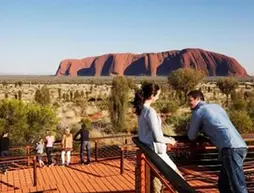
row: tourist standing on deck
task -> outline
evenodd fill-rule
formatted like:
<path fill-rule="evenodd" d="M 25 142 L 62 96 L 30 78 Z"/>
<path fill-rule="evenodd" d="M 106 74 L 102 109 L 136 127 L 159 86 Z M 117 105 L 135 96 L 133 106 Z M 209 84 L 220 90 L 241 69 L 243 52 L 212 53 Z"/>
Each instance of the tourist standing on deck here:
<path fill-rule="evenodd" d="M 140 141 L 145 144 L 149 147 L 158 155 L 174 170 L 181 176 L 181 174 L 176 166 L 167 154 L 167 144 L 175 145 L 176 142 L 174 138 L 170 137 L 164 137 L 164 135 L 161 127 L 162 123 L 160 116 L 156 112 L 151 106 L 151 104 L 156 102 L 159 97 L 161 91 L 158 85 L 154 84 L 145 84 L 140 91 L 136 92 L 133 104 L 134 106 L 135 112 L 138 117 L 138 136 Z M 159 181 L 153 182 L 156 190 L 161 189 L 161 183 L 157 188 L 155 183 L 159 183 Z"/>
<path fill-rule="evenodd" d="M 55 141 L 55 137 L 53 136 L 52 132 L 48 130 L 47 133 L 47 135 L 45 139 L 46 149 L 47 158 L 48 162 L 48 166 L 50 166 L 54 165 L 52 161 L 52 156 L 51 156 L 53 149 L 53 145 Z"/>
<path fill-rule="evenodd" d="M 73 146 L 73 137 L 71 133 L 70 134 L 70 129 L 68 128 L 66 128 L 65 132 L 62 138 L 62 143 L 61 141 L 62 149 L 61 156 L 62 162 L 62 166 L 64 166 L 65 164 L 65 154 L 67 155 L 67 159 L 66 164 L 68 166 L 69 166 L 71 158 L 71 153 Z"/>
<path fill-rule="evenodd" d="M 90 148 L 90 134 L 89 130 L 84 122 L 83 124 L 82 122 L 81 129 L 75 134 L 74 139 L 75 141 L 76 139 L 80 134 L 80 142 L 81 140 L 80 149 L 80 158 L 81 164 L 82 164 L 86 163 L 84 161 L 84 151 L 86 148 L 87 156 L 87 160 L 86 164 L 89 164 L 90 162 L 91 151 Z"/>
<path fill-rule="evenodd" d="M 4 131 L 6 132 L 3 132 L 1 137 L 0 140 L 0 155 L 1 157 L 5 157 L 8 156 L 9 152 L 9 143 L 8 132 Z M 5 175 L 7 172 L 7 168 L 8 168 L 6 164 L 3 164 L 2 167 L 2 173 Z"/>
<path fill-rule="evenodd" d="M 206 135 L 217 148 L 219 150 L 220 158 L 222 164 L 219 178 L 218 183 L 220 193 L 247 193 L 244 171 L 243 170 L 243 162 L 246 157 L 247 153 L 247 145 L 230 120 L 226 112 L 220 105 L 216 104 L 208 104 L 201 100 L 203 95 L 201 91 L 195 90 L 188 93 L 188 103 L 192 111 L 192 115 L 190 123 L 187 128 L 187 134 L 190 140 L 195 140 L 199 132 L 201 132 Z"/>
<path fill-rule="evenodd" d="M 44 145 L 44 141 L 45 140 L 41 139 L 40 138 L 39 143 L 38 142 L 36 148 L 38 156 L 37 157 L 37 161 L 39 162 L 39 166 L 42 167 L 46 166 L 45 165 L 43 161 L 42 162 L 43 153 Z"/>

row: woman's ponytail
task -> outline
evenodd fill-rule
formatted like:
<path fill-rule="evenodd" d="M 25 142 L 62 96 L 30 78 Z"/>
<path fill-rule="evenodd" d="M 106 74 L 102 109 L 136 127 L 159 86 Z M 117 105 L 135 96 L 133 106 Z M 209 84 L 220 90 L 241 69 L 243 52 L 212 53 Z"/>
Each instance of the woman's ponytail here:
<path fill-rule="evenodd" d="M 135 114 L 137 114 L 139 116 L 141 113 L 144 101 L 144 96 L 143 98 L 142 90 L 140 90 L 136 92 L 135 95 L 133 103 L 133 106 L 135 110 Z"/>

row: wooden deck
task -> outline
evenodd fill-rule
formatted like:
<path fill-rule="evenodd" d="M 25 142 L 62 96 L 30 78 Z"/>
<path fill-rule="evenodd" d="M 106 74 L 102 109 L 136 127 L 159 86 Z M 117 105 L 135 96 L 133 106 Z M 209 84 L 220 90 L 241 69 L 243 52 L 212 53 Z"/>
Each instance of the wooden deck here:
<path fill-rule="evenodd" d="M 38 185 L 34 188 L 32 183 L 33 169 L 23 169 L 12 171 L 8 171 L 6 175 L 0 174 L 0 192 L 26 193 L 29 192 L 37 192 L 68 193 L 76 192 L 103 193 L 112 192 L 130 193 L 134 192 L 135 186 L 135 178 L 134 165 L 132 161 L 125 160 L 125 170 L 123 175 L 120 174 L 120 160 L 109 160 L 105 161 L 95 162 L 88 165 L 73 164 L 67 167 L 56 166 L 40 168 L 37 169 L 38 179 Z"/>
<path fill-rule="evenodd" d="M 78 193 L 82 192 L 87 193 L 131 193 L 135 192 L 135 162 L 125 159 L 124 164 L 124 173 L 120 175 L 120 159 L 116 159 L 112 160 L 109 160 L 94 162 L 89 165 L 74 164 L 67 167 L 56 166 L 40 168 L 37 169 L 38 181 L 38 185 L 33 188 L 33 169 L 22 169 L 10 171 L 5 175 L 0 174 L 0 192 L 15 193 L 41 192 L 56 193 Z M 196 166 L 182 166 L 180 169 L 188 183 L 192 186 L 199 192 L 217 193 L 218 191 L 217 187 L 216 187 L 218 175 L 218 171 L 201 170 Z M 245 168 L 247 185 L 249 185 L 249 191 L 254 192 L 253 185 L 249 184 L 254 182 L 253 167 L 246 166 Z"/>

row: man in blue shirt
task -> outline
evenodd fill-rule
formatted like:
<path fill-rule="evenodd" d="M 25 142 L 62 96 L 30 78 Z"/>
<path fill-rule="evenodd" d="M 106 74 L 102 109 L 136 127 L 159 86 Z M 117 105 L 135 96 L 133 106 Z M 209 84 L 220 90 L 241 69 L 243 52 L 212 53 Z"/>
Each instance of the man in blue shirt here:
<path fill-rule="evenodd" d="M 222 193 L 247 193 L 247 191 L 243 169 L 243 162 L 247 154 L 247 145 L 230 120 L 226 112 L 220 105 L 216 104 L 208 104 L 203 101 L 204 96 L 201 91 L 195 90 L 188 93 L 188 103 L 192 111 L 192 115 L 190 123 L 187 128 L 187 135 L 190 140 L 195 140 L 199 132 L 205 134 L 217 148 L 219 152 L 222 165 L 218 182 L 219 190 Z"/>

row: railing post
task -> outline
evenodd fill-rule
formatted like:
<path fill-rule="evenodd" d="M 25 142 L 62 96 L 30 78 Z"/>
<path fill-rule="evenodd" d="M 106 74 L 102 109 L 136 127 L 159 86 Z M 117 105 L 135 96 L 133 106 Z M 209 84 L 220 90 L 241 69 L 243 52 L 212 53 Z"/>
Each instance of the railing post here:
<path fill-rule="evenodd" d="M 123 174 L 124 172 L 124 159 L 125 147 L 121 147 L 121 151 L 119 152 L 121 152 L 120 165 L 120 174 Z"/>
<path fill-rule="evenodd" d="M 95 140 L 95 161 L 98 161 L 98 142 L 99 141 Z"/>
<path fill-rule="evenodd" d="M 30 151 L 30 146 L 28 145 L 27 144 L 26 149 L 27 163 L 28 168 L 30 164 L 30 157 L 29 159 Z"/>
<path fill-rule="evenodd" d="M 33 186 L 37 186 L 37 174 L 36 161 L 36 157 L 34 157 L 33 162 Z"/>
<path fill-rule="evenodd" d="M 152 189 L 152 184 L 154 183 L 150 183 L 153 182 L 154 179 L 151 173 L 151 169 L 149 165 L 147 164 L 145 164 L 145 191 L 146 193 L 150 193 Z"/>
<path fill-rule="evenodd" d="M 143 153 L 142 154 L 141 150 L 137 150 L 137 158 L 135 172 L 135 192 L 138 193 L 145 193 L 145 182 L 146 184 L 145 179 L 145 157 Z"/>

